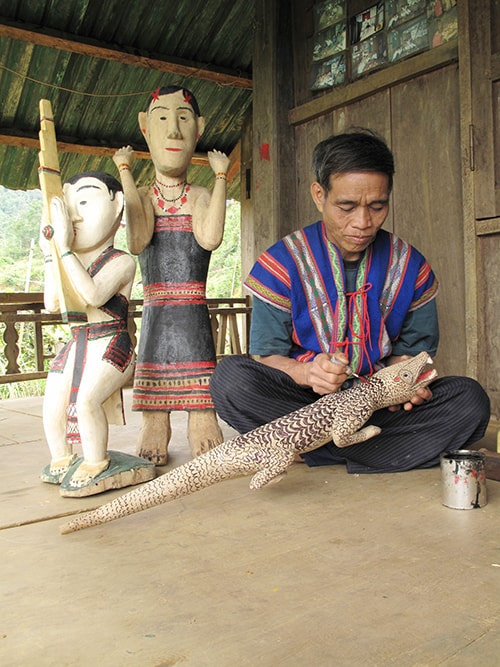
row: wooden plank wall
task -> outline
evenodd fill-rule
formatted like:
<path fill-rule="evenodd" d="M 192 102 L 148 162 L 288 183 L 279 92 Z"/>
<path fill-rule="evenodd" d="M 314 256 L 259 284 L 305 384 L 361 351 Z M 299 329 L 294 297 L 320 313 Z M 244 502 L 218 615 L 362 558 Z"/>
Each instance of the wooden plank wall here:
<path fill-rule="evenodd" d="M 462 149 L 463 161 L 465 237 L 467 314 L 467 340 L 470 355 L 474 360 L 478 378 L 490 396 L 493 419 L 500 424 L 500 300 L 499 296 L 500 274 L 500 32 L 500 0 L 461 0 L 459 18 L 464 29 L 460 32 L 461 114 L 463 130 Z"/>
<path fill-rule="evenodd" d="M 470 375 L 481 381 L 492 401 L 492 417 L 500 419 L 500 360 L 499 321 L 500 247 L 499 218 L 481 218 L 473 209 L 474 191 L 480 193 L 479 172 L 469 166 L 469 131 L 479 107 L 494 100 L 493 120 L 499 137 L 500 58 L 498 51 L 500 39 L 496 34 L 490 64 L 484 63 L 485 49 L 468 36 L 470 16 L 476 17 L 486 31 L 490 25 L 500 25 L 499 0 L 463 0 L 459 5 L 459 39 L 407 59 L 337 89 L 316 93 L 309 91 L 314 0 L 293 0 L 292 36 L 283 29 L 287 21 L 279 21 L 278 0 L 259 0 L 256 5 L 255 101 L 253 124 L 253 195 L 254 237 L 248 237 L 247 264 L 251 264 L 262 249 L 288 232 L 319 219 L 310 196 L 312 150 L 317 143 L 331 134 L 356 126 L 370 127 L 384 136 L 395 154 L 396 172 L 390 215 L 385 226 L 418 247 L 432 265 L 442 286 L 438 299 L 442 341 L 436 362 L 439 373 Z M 482 90 L 490 90 L 490 101 L 476 100 L 473 78 L 489 76 L 490 88 L 479 81 Z M 261 164 L 256 148 L 265 140 L 277 154 L 271 153 L 271 164 Z M 500 145 L 493 140 L 493 128 L 477 138 L 477 148 Z M 281 54 L 278 45 L 292 41 L 293 63 Z M 284 131 L 282 111 L 286 103 L 290 133 Z M 469 54 L 476 48 L 481 62 L 469 61 Z M 273 108 L 259 111 L 265 98 Z M 484 13 L 491 2 L 493 21 Z M 289 103 L 287 86 L 293 90 L 294 99 Z M 496 81 L 493 96 L 490 84 Z"/>
<path fill-rule="evenodd" d="M 498 423 L 500 420 L 500 288 L 500 233 L 480 237 L 479 241 L 478 264 L 479 268 L 477 280 L 478 284 L 479 312 L 480 316 L 479 339 L 481 347 L 479 358 L 479 377 L 491 400 L 492 414 Z"/>
<path fill-rule="evenodd" d="M 395 155 L 396 169 L 393 208 L 395 224 L 394 231 L 420 249 L 430 262 L 440 281 L 441 290 L 438 298 L 441 338 L 436 364 L 441 374 L 466 374 L 463 225 L 461 203 L 461 177 L 458 72 L 455 64 L 391 88 L 392 146 Z"/>

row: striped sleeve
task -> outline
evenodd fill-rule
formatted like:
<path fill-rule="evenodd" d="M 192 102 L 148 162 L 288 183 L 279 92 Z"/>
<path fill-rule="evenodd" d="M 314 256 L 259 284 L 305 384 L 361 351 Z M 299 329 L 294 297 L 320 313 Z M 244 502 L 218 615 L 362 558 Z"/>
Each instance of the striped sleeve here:
<path fill-rule="evenodd" d="M 281 262 L 268 250 L 262 253 L 254 265 L 244 285 L 251 293 L 265 302 L 287 312 L 291 312 L 290 284 L 291 286 L 290 276 L 287 267 Z"/>
<path fill-rule="evenodd" d="M 431 268 L 430 264 L 426 261 L 424 261 L 419 270 L 416 281 L 414 298 L 409 308 L 409 312 L 417 310 L 431 301 L 435 298 L 439 290 L 439 283 Z"/>

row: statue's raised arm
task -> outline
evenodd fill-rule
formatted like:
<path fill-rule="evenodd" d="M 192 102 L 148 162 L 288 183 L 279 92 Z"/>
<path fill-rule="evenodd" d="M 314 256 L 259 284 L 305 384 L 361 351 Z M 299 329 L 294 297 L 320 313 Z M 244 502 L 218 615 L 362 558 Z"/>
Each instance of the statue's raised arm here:
<path fill-rule="evenodd" d="M 138 190 L 131 172 L 131 168 L 135 158 L 132 146 L 125 146 L 115 152 L 113 160 L 119 172 L 124 194 L 127 220 L 126 229 L 128 250 L 136 256 L 147 247 L 151 240 L 154 229 L 154 212 L 152 204 L 147 194 Z"/>

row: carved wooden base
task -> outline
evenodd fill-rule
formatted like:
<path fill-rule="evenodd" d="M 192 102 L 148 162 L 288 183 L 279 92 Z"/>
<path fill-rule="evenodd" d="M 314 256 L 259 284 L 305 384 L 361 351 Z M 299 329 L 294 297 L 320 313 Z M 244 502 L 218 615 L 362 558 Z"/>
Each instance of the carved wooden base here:
<path fill-rule="evenodd" d="M 76 485 L 72 477 L 85 460 L 81 457 L 75 460 L 61 481 L 60 494 L 65 497 L 84 497 L 101 493 L 108 490 L 121 488 L 142 483 L 154 479 L 156 475 L 155 470 L 155 465 L 151 462 L 135 456 L 121 452 L 113 451 L 108 451 L 110 462 L 107 468 L 85 483 L 79 481 Z"/>

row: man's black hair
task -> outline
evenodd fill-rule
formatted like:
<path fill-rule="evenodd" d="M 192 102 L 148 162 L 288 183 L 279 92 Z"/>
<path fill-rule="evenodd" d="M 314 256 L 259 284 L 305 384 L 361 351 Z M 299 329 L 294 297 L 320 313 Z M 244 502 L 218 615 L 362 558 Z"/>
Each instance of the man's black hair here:
<path fill-rule="evenodd" d="M 327 194 L 330 189 L 330 175 L 353 172 L 378 172 L 388 175 L 389 192 L 391 192 L 393 183 L 394 165 L 393 155 L 384 140 L 374 132 L 367 129 L 361 128 L 355 130 L 332 136 L 320 142 L 313 151 L 312 165 L 316 180 Z"/>

